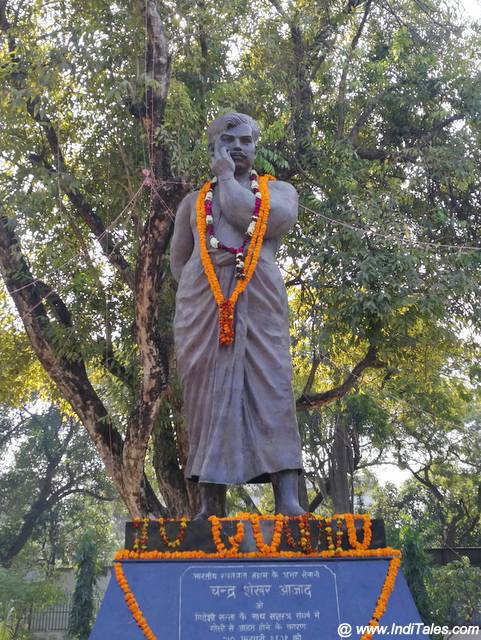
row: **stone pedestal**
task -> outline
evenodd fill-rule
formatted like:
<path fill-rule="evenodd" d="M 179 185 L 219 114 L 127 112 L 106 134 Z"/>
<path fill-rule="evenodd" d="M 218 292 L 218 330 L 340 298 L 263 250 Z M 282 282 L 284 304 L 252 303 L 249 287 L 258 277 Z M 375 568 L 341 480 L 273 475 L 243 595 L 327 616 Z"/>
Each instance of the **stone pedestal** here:
<path fill-rule="evenodd" d="M 130 554 L 128 549 L 138 548 L 140 528 L 129 523 L 126 532 L 126 550 L 116 572 L 122 576 L 123 587 L 113 575 L 89 640 L 140 640 L 144 637 L 174 640 L 335 640 L 339 638 L 362 638 L 376 609 L 390 565 L 391 550 L 385 549 L 383 521 L 373 521 L 370 557 L 342 557 L 339 545 L 352 552 L 351 539 L 339 523 L 324 523 L 324 527 L 314 520 L 308 522 L 309 554 L 301 553 L 299 520 L 292 519 L 284 532 L 277 552 L 261 557 L 253 557 L 259 550 L 251 521 L 244 521 L 244 537 L 238 551 L 240 557 L 214 557 L 218 550 L 214 544 L 210 522 L 190 522 L 175 555 L 161 538 L 175 540 L 180 530 L 180 522 L 167 523 L 161 537 L 158 522 L 152 522 L 142 530 L 144 553 Z M 402 573 L 399 572 L 380 625 L 385 631 L 377 636 L 412 638 L 428 638 Z M 228 549 L 237 530 L 237 521 L 222 521 L 221 539 Z M 264 543 L 270 545 L 275 524 L 271 519 L 259 522 Z M 331 535 L 338 543 L 337 556 L 325 549 Z M 356 538 L 360 544 L 363 540 L 362 520 L 356 520 Z M 187 556 L 194 551 L 201 551 L 210 557 L 191 558 Z M 295 557 L 282 557 L 283 550 L 295 553 Z M 332 532 L 324 530 L 332 524 Z M 342 535 L 334 536 L 337 529 Z"/>
<path fill-rule="evenodd" d="M 358 559 L 300 560 L 283 560 L 155 561 L 123 561 L 124 574 L 148 625 L 157 639 L 182 640 L 334 640 L 338 638 L 361 638 L 357 625 L 368 625 L 383 585 L 390 561 L 383 559 Z M 141 640 L 146 637 L 137 625 L 124 600 L 124 595 L 113 576 L 89 640 Z M 421 621 L 403 576 L 400 572 L 381 624 L 391 631 L 397 626 L 405 632 L 384 634 L 388 637 L 429 638 L 419 628 Z"/>

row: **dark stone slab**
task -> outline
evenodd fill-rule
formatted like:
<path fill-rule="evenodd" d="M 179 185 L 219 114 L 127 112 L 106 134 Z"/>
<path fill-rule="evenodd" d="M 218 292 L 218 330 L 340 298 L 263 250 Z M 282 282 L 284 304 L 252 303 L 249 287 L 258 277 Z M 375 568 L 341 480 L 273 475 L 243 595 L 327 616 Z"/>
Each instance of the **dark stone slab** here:
<path fill-rule="evenodd" d="M 216 549 L 211 532 L 211 523 L 207 521 L 190 521 L 186 529 L 184 538 L 181 544 L 175 551 L 203 551 L 207 553 L 215 553 Z M 149 524 L 147 551 L 172 551 L 160 538 L 158 521 L 152 520 Z M 386 547 L 384 523 L 382 519 L 373 519 L 372 524 L 372 536 L 371 549 Z M 318 523 L 314 520 L 309 520 L 313 550 L 327 550 L 326 534 L 319 531 Z M 239 549 L 240 552 L 251 552 L 257 550 L 250 522 L 244 521 L 245 530 L 244 539 Z M 125 549 L 132 550 L 138 530 L 134 528 L 134 522 L 126 522 Z M 222 522 L 222 540 L 229 549 L 228 537 L 235 535 L 237 521 Z M 261 521 L 261 526 L 264 542 L 269 545 L 273 539 L 274 521 Z M 165 526 L 169 540 L 175 540 L 179 531 L 179 522 L 167 522 Z M 290 520 L 289 525 L 295 543 L 299 542 L 299 529 L 297 520 Z M 300 546 L 293 549 L 289 546 L 284 532 L 281 541 L 279 551 L 301 551 Z M 357 538 L 360 543 L 363 539 L 362 520 L 355 520 Z M 342 543 L 343 549 L 350 549 L 347 533 L 344 525 Z M 335 539 L 336 522 L 332 520 L 333 535 Z"/>

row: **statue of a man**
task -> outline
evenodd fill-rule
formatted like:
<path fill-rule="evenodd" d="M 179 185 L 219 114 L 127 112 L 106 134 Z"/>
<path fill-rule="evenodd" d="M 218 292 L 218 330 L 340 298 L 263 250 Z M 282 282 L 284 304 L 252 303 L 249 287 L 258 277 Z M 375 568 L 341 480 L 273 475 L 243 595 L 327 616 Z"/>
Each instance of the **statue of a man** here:
<path fill-rule="evenodd" d="M 214 179 L 198 191 L 185 196 L 177 211 L 170 255 L 172 272 L 178 283 L 174 329 L 178 373 L 183 386 L 185 416 L 188 424 L 190 448 L 185 474 L 187 478 L 200 483 L 202 506 L 198 518 L 224 514 L 226 485 L 250 482 L 273 482 L 276 513 L 299 515 L 305 512 L 298 502 L 298 477 L 302 467 L 301 448 L 293 395 L 287 296 L 283 280 L 275 259 L 281 237 L 297 222 L 298 194 L 290 184 L 265 177 L 257 177 L 253 167 L 259 128 L 249 115 L 230 113 L 216 119 L 208 128 L 209 151 Z"/>

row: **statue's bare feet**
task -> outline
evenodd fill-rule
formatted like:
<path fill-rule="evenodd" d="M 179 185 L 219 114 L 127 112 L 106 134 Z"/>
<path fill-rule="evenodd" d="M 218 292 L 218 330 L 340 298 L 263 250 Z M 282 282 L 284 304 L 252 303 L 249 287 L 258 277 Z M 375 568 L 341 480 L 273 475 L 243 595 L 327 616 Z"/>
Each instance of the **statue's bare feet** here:
<path fill-rule="evenodd" d="M 205 521 L 211 516 L 225 517 L 226 486 L 224 485 L 211 483 L 201 483 L 199 484 L 201 499 L 201 510 L 193 519 L 193 521 Z"/>
<path fill-rule="evenodd" d="M 306 512 L 299 503 L 298 492 L 298 485 L 299 475 L 296 470 L 286 470 L 270 474 L 273 487 L 275 502 L 275 513 L 290 516 L 297 516 L 304 515 Z"/>

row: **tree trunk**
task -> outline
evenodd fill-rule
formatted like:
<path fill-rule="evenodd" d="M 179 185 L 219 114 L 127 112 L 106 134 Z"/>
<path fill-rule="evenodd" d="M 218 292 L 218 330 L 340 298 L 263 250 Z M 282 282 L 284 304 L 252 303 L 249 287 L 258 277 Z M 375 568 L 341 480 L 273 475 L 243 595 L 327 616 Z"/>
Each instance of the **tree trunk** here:
<path fill-rule="evenodd" d="M 190 507 L 185 478 L 179 464 L 174 427 L 169 405 L 164 403 L 160 414 L 153 431 L 153 463 L 159 488 L 171 517 L 178 517 L 190 514 Z"/>
<path fill-rule="evenodd" d="M 329 472 L 330 490 L 333 503 L 333 508 L 336 513 L 345 513 L 351 511 L 349 481 L 349 443 L 344 414 L 338 409 L 336 416 L 334 431 L 334 438 Z"/>
<path fill-rule="evenodd" d="M 306 482 L 306 478 L 304 473 L 300 473 L 298 483 L 299 504 L 307 511 L 309 510 L 309 502 Z"/>
<path fill-rule="evenodd" d="M 306 56 L 305 47 L 301 31 L 298 25 L 292 24 L 290 26 L 291 38 L 293 49 L 295 76 L 295 81 L 292 88 L 290 99 L 292 113 L 291 120 L 296 142 L 296 155 L 299 162 L 302 167 L 307 168 L 310 162 L 310 154 L 312 145 L 313 97 L 310 81 L 310 76 Z"/>

